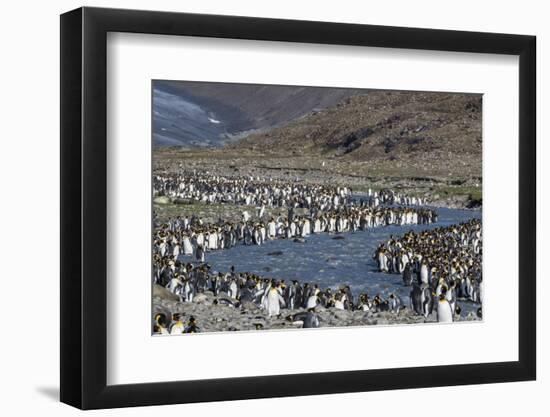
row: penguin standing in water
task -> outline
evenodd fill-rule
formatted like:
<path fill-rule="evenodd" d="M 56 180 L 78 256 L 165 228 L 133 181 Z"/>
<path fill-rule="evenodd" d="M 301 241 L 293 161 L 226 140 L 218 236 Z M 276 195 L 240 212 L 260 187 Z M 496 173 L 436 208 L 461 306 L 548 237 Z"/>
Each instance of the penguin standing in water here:
<path fill-rule="evenodd" d="M 413 278 L 410 263 L 406 263 L 405 267 L 402 274 L 403 282 L 405 286 L 411 286 L 412 284 Z"/>
<path fill-rule="evenodd" d="M 386 251 L 384 247 L 382 245 L 377 251 L 375 255 L 378 264 L 378 268 L 380 272 L 388 272 L 388 259 L 386 255 Z"/>
<path fill-rule="evenodd" d="M 441 294 L 438 301 L 437 310 L 437 318 L 438 322 L 447 323 L 453 323 L 453 312 L 451 306 L 447 300 L 445 294 Z"/>
<path fill-rule="evenodd" d="M 203 263 L 205 262 L 205 253 L 204 249 L 202 245 L 198 245 L 196 251 L 195 256 L 197 261 Z"/>

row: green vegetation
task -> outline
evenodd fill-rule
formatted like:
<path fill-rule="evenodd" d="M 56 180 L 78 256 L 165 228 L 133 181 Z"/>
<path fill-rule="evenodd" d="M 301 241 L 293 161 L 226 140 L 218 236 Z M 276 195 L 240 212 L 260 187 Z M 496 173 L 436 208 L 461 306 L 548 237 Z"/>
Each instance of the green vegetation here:
<path fill-rule="evenodd" d="M 475 187 L 477 186 L 446 186 L 438 189 L 437 191 L 443 194 L 450 196 L 468 196 L 470 200 L 482 200 L 482 186 Z"/>

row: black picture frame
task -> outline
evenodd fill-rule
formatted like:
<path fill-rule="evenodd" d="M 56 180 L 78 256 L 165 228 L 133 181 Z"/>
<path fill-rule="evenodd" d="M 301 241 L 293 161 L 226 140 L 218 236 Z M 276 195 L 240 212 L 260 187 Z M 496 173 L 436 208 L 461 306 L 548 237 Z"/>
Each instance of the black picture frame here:
<path fill-rule="evenodd" d="M 82 409 L 88 409 L 292 396 L 532 380 L 536 378 L 536 81 L 536 38 L 532 36 L 272 19 L 96 8 L 84 7 L 61 15 L 61 204 L 61 401 Z M 108 32 L 120 32 L 328 44 L 515 55 L 519 56 L 519 295 L 519 361 L 508 362 L 268 376 L 108 386 L 106 382 L 107 368 L 106 303 L 107 175 L 106 48 Z"/>

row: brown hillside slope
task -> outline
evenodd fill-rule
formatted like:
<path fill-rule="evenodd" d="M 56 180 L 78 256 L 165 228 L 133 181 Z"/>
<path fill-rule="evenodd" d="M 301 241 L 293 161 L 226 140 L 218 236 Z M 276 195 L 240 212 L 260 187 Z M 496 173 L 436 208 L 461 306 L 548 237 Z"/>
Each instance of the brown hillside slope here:
<path fill-rule="evenodd" d="M 262 134 L 254 134 L 228 146 L 229 149 L 258 152 L 270 155 L 309 155 L 352 163 L 368 162 L 371 167 L 394 168 L 405 165 L 407 170 L 430 174 L 466 176 L 481 176 L 482 131 L 481 104 L 481 94 L 472 94 L 372 91 L 365 94 L 346 98 L 333 107 L 313 113 Z"/>

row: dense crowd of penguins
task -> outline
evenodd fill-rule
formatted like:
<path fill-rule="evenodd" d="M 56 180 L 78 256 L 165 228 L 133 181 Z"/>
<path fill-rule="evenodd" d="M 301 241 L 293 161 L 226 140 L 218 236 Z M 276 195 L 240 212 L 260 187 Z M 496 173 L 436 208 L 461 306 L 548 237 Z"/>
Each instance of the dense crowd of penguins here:
<path fill-rule="evenodd" d="M 184 172 L 179 174 L 173 173 L 157 174 L 153 176 L 153 197 L 164 196 L 176 199 L 206 203 L 218 203 L 265 207 L 304 208 L 324 211 L 349 205 L 352 200 L 352 190 L 348 187 L 337 187 L 318 184 L 312 184 L 295 181 L 285 181 L 274 179 L 261 179 L 257 177 L 246 176 L 228 177 L 211 175 L 208 173 Z M 359 198 L 359 204 L 377 207 L 382 204 L 421 205 L 426 203 L 425 199 L 396 192 L 389 189 L 384 189 L 378 192 L 370 189 Z"/>
<path fill-rule="evenodd" d="M 366 292 L 354 297 L 349 286 L 343 286 L 336 290 L 321 288 L 316 284 L 270 279 L 252 273 L 231 271 L 225 273 L 212 271 L 205 259 L 207 251 L 227 249 L 239 244 L 258 245 L 273 239 L 302 239 L 314 233 L 343 233 L 390 225 L 432 224 L 437 221 L 437 213 L 431 209 L 411 207 L 424 201 L 385 189 L 379 192 L 368 191 L 362 198 L 353 197 L 349 188 L 242 177 L 233 178 L 185 173 L 155 175 L 153 181 L 154 195 L 216 204 L 259 205 L 257 215 L 253 220 L 246 211 L 239 222 L 220 221 L 206 224 L 199 216 L 180 216 L 155 223 L 153 239 L 153 282 L 169 290 L 183 302 L 192 302 L 197 295 L 209 291 L 216 297 L 214 302 L 240 308 L 250 302 L 264 310 L 268 316 L 280 316 L 281 309 L 301 310 L 289 318 L 294 321 L 300 321 L 304 327 L 319 327 L 319 318 L 314 310 L 319 307 L 377 312 L 396 311 L 403 307 L 402 300 L 393 292 L 385 300 L 379 293 L 371 298 Z M 455 300 L 462 298 L 477 302 L 482 300 L 481 257 L 481 222 L 474 220 L 468 223 L 416 233 L 411 232 L 380 245 L 374 256 L 381 272 L 403 274 L 404 285 L 412 285 L 411 306 L 416 313 L 427 316 L 435 309 L 439 321 L 452 321 L 455 314 L 461 314 Z M 201 330 L 194 317 L 185 320 L 177 313 L 168 318 L 163 312 L 154 316 L 153 330 L 158 334 L 194 333 Z M 287 210 L 287 216 L 267 217 L 264 207 L 279 207 Z M 297 208 L 304 209 L 307 214 L 295 215 Z"/>
<path fill-rule="evenodd" d="M 163 285 L 171 292 L 179 296 L 182 302 L 192 302 L 197 295 L 209 291 L 216 297 L 214 303 L 240 308 L 252 303 L 266 312 L 268 317 L 281 315 L 282 309 L 295 310 L 302 310 L 286 317 L 290 321 L 301 322 L 303 328 L 315 328 L 320 326 L 316 308 L 320 307 L 354 311 L 358 310 L 366 312 L 399 311 L 403 306 L 402 300 L 392 292 L 386 300 L 378 294 L 371 298 L 368 293 L 361 293 L 355 299 L 349 285 L 344 285 L 335 291 L 330 288 L 320 288 L 317 283 L 301 283 L 296 280 L 289 282 L 267 278 L 247 272 L 237 273 L 233 267 L 229 273 L 213 272 L 207 263 L 195 265 L 178 261 L 169 261 L 167 266 L 155 267 L 155 278 L 159 285 Z M 170 319 L 163 313 L 157 313 L 155 317 L 154 332 L 160 334 L 171 334 L 190 333 L 200 331 L 194 317 L 190 317 L 187 323 L 183 322 L 182 316 L 176 312 Z"/>
<path fill-rule="evenodd" d="M 417 232 L 410 231 L 399 238 L 390 237 L 387 242 L 380 245 L 373 256 L 381 272 L 401 274 L 404 285 L 412 286 L 411 297 L 412 308 L 419 314 L 427 316 L 436 308 L 439 321 L 451 321 L 460 308 L 456 300 L 465 300 L 481 304 L 483 300 L 482 255 L 482 225 L 480 220 L 474 219 L 464 223 Z M 477 315 L 481 317 L 481 306 Z"/>
<path fill-rule="evenodd" d="M 368 192 L 365 198 L 353 199 L 349 188 L 284 182 L 272 180 L 266 182 L 243 177 L 231 178 L 196 175 L 158 175 L 154 176 L 154 194 L 214 203 L 261 204 L 254 220 L 245 210 L 239 223 L 220 220 L 216 223 L 205 223 L 197 216 L 187 217 L 178 216 L 156 225 L 154 237 L 154 250 L 163 258 L 170 256 L 177 260 L 180 255 L 194 255 L 197 261 L 204 262 L 206 251 L 232 248 L 238 244 L 260 245 L 268 240 L 279 239 L 302 239 L 313 233 L 338 233 L 363 230 L 374 227 L 394 225 L 430 224 L 437 221 L 437 215 L 434 210 L 404 206 L 380 206 L 379 201 L 388 204 L 410 198 L 387 190 L 379 192 Z M 265 211 L 266 206 L 282 207 L 288 210 L 287 215 L 267 218 Z M 306 208 L 309 215 L 294 215 L 297 208 Z"/>
<path fill-rule="evenodd" d="M 156 225 L 154 233 L 154 253 L 159 254 L 161 258 L 171 257 L 177 259 L 182 255 L 193 255 L 198 262 L 204 262 L 206 252 L 215 250 L 228 249 L 240 244 L 249 245 L 261 245 L 271 239 L 302 239 L 311 234 L 324 233 L 341 233 L 353 231 L 365 231 L 371 228 L 392 225 L 430 224 L 437 221 L 437 215 L 434 210 L 408 207 L 383 207 L 373 208 L 366 206 L 346 206 L 336 209 L 297 216 L 289 209 L 287 217 L 272 217 L 267 220 L 260 218 L 253 219 L 244 217 L 241 221 L 235 222 L 219 221 L 215 223 L 205 223 L 198 217 L 175 217 Z"/>

